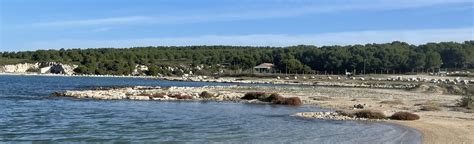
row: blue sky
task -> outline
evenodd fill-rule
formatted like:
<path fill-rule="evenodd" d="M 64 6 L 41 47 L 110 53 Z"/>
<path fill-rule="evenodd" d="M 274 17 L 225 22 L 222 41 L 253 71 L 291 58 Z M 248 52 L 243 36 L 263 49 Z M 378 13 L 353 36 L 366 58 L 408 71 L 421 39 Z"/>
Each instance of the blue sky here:
<path fill-rule="evenodd" d="M 340 45 L 390 42 L 395 40 L 404 41 L 413 44 L 422 44 L 428 42 L 474 40 L 474 1 L 470 0 L 0 0 L 0 12 L 1 16 L 0 31 L 0 51 L 18 51 L 44 49 L 75 48 L 120 47 L 174 45 L 221 45 L 286 46 L 302 44 L 323 45 Z"/>

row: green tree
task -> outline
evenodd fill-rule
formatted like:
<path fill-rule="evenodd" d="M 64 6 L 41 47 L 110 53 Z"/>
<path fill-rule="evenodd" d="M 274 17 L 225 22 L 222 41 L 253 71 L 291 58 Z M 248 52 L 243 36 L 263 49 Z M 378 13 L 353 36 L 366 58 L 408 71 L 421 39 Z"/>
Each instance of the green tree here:
<path fill-rule="evenodd" d="M 428 52 L 426 55 L 426 65 L 425 67 L 431 70 L 433 70 L 439 68 L 442 64 L 443 63 L 441 57 L 439 53 L 435 52 Z"/>
<path fill-rule="evenodd" d="M 425 63 L 429 61 L 427 59 L 426 61 L 426 56 L 422 53 L 415 53 L 410 55 L 411 59 L 409 61 L 409 66 L 414 70 L 424 69 L 426 65 L 427 66 L 429 66 Z M 430 61 L 432 61 L 431 59 Z"/>
<path fill-rule="evenodd" d="M 150 65 L 152 66 L 149 66 L 147 73 L 147 75 L 156 76 L 159 74 L 159 70 L 158 66 L 154 65 Z"/>

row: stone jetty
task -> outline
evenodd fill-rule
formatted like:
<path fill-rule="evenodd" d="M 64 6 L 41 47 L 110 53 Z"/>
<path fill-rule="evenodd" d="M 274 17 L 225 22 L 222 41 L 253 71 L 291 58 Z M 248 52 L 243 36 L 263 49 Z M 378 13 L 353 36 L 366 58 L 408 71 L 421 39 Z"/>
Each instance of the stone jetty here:
<path fill-rule="evenodd" d="M 127 99 L 134 100 L 205 100 L 228 101 L 239 101 L 241 96 L 240 94 L 220 92 L 221 93 L 213 93 L 203 92 L 205 91 L 203 87 L 198 88 L 192 87 L 147 87 L 137 86 L 135 87 L 113 88 L 101 88 L 90 90 L 76 90 L 72 91 L 58 92 L 54 93 L 55 96 L 69 97 L 81 99 L 88 99 L 111 100 Z M 202 94 L 205 93 L 205 95 Z"/>

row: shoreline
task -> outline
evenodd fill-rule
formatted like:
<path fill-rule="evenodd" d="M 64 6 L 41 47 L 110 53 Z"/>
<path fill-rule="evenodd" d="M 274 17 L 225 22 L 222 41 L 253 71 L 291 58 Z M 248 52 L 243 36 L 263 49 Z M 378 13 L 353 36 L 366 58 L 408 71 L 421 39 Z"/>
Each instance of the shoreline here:
<path fill-rule="evenodd" d="M 422 134 L 422 143 L 473 143 L 474 141 L 471 135 L 474 135 L 474 114 L 456 111 L 451 110 L 451 106 L 461 97 L 458 95 L 447 95 L 440 93 L 432 93 L 421 91 L 410 91 L 398 89 L 389 89 L 363 88 L 336 86 L 332 87 L 322 87 L 312 88 L 296 87 L 295 89 L 289 88 L 264 88 L 256 86 L 258 88 L 245 88 L 241 86 L 231 87 L 207 87 L 214 91 L 221 91 L 228 94 L 236 91 L 240 91 L 239 95 L 246 91 L 259 91 L 276 92 L 286 96 L 297 96 L 303 99 L 304 104 L 315 105 L 324 109 L 339 110 L 346 110 L 351 109 L 353 104 L 362 103 L 370 105 L 367 109 L 381 110 L 388 114 L 398 111 L 405 111 L 414 112 L 420 116 L 421 120 L 409 121 L 405 121 L 383 120 L 386 122 L 402 126 L 406 126 L 415 129 Z M 428 103 L 429 102 L 434 102 L 441 105 L 441 111 L 420 111 L 418 104 Z M 55 75 L 33 74 L 10 74 L 0 73 L 0 75 L 15 75 L 38 76 L 55 76 L 78 77 L 96 77 L 98 76 L 69 75 Z M 404 104 L 380 104 L 384 100 L 401 100 Z M 110 77 L 138 78 L 160 78 L 155 77 L 139 76 L 107 76 Z M 289 85 L 294 87 L 299 85 Z"/>
<path fill-rule="evenodd" d="M 474 143 L 474 139 L 472 136 L 474 128 L 473 122 L 471 122 L 465 127 L 454 124 L 460 121 L 451 118 L 443 119 L 439 119 L 440 117 L 427 118 L 423 118 L 422 115 L 420 120 L 412 121 L 387 121 L 390 123 L 405 126 L 416 129 L 418 131 L 422 134 L 422 144 L 440 144 L 453 143 L 467 144 Z M 473 119 L 469 121 L 474 121 Z"/>
<path fill-rule="evenodd" d="M 444 104 L 452 104 L 461 96 L 455 95 L 449 95 L 428 93 L 424 93 L 394 89 L 349 88 L 321 87 L 272 87 L 250 86 L 211 86 L 207 87 L 200 87 L 196 88 L 186 87 L 172 87 L 173 91 L 177 92 L 181 91 L 198 93 L 204 91 L 208 91 L 225 97 L 215 99 L 219 101 L 227 100 L 234 101 L 242 96 L 247 92 L 253 92 L 257 91 L 266 92 L 275 92 L 287 97 L 292 96 L 296 96 L 302 99 L 303 104 L 317 106 L 321 108 L 335 111 L 338 110 L 353 110 L 353 105 L 359 103 L 368 104 L 366 109 L 373 110 L 378 110 L 383 111 L 386 115 L 390 115 L 395 112 L 402 111 L 413 112 L 420 115 L 421 119 L 413 121 L 383 120 L 379 120 L 385 122 L 409 127 L 415 129 L 423 135 L 422 139 L 423 143 L 472 143 L 473 141 L 470 135 L 474 134 L 474 114 L 450 110 L 448 107 L 442 107 L 440 111 L 420 111 L 420 106 L 415 106 L 419 104 L 433 101 Z M 402 99 L 404 104 L 381 104 L 384 100 L 380 99 L 382 95 L 393 94 L 382 99 Z M 250 103 L 256 103 L 259 101 L 247 101 Z M 317 90 L 320 93 L 312 93 Z"/>

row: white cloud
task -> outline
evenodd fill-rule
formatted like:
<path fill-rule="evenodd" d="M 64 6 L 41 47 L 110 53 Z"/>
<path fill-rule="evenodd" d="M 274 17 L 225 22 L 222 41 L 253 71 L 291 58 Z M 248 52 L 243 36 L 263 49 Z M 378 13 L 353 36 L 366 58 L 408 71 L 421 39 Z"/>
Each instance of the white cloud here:
<path fill-rule="evenodd" d="M 91 25 L 98 25 L 117 24 L 132 23 L 136 22 L 153 20 L 154 19 L 153 17 L 141 16 L 129 16 L 125 17 L 114 17 L 110 18 L 94 19 L 80 20 L 62 21 L 48 22 L 36 23 L 32 25 L 34 26 L 72 26 Z"/>
<path fill-rule="evenodd" d="M 190 11 L 181 15 L 177 15 L 170 13 L 159 16 L 135 16 L 113 17 L 92 19 L 59 21 L 35 23 L 33 26 L 79 26 L 102 25 L 138 24 L 164 24 L 189 23 L 223 21 L 246 20 L 293 17 L 312 14 L 338 12 L 345 11 L 368 10 L 374 11 L 387 10 L 391 10 L 426 7 L 435 5 L 454 4 L 462 3 L 465 4 L 474 4 L 474 2 L 470 0 L 349 0 L 335 1 L 332 3 L 323 3 L 315 1 L 301 0 L 291 0 L 287 1 L 279 0 L 270 0 L 265 2 L 270 4 L 261 7 L 253 7 L 252 9 L 244 8 L 237 10 L 233 10 L 239 12 L 225 12 L 221 13 L 211 12 L 202 12 Z M 243 4 L 241 7 L 245 7 Z"/>
<path fill-rule="evenodd" d="M 120 47 L 153 46 L 176 46 L 199 45 L 228 45 L 251 46 L 287 46 L 304 44 L 311 45 L 316 45 L 320 46 L 325 45 L 347 45 L 373 43 L 383 43 L 395 41 L 403 41 L 412 44 L 421 44 L 431 42 L 453 41 L 460 42 L 468 40 L 474 40 L 474 27 L 468 28 L 440 29 L 408 30 L 383 30 L 328 33 L 305 35 L 266 34 L 240 35 L 208 35 L 192 37 L 174 37 L 152 38 L 120 40 L 62 40 L 37 42 L 24 47 L 31 47 L 36 49 L 65 48 L 79 48 Z"/>

